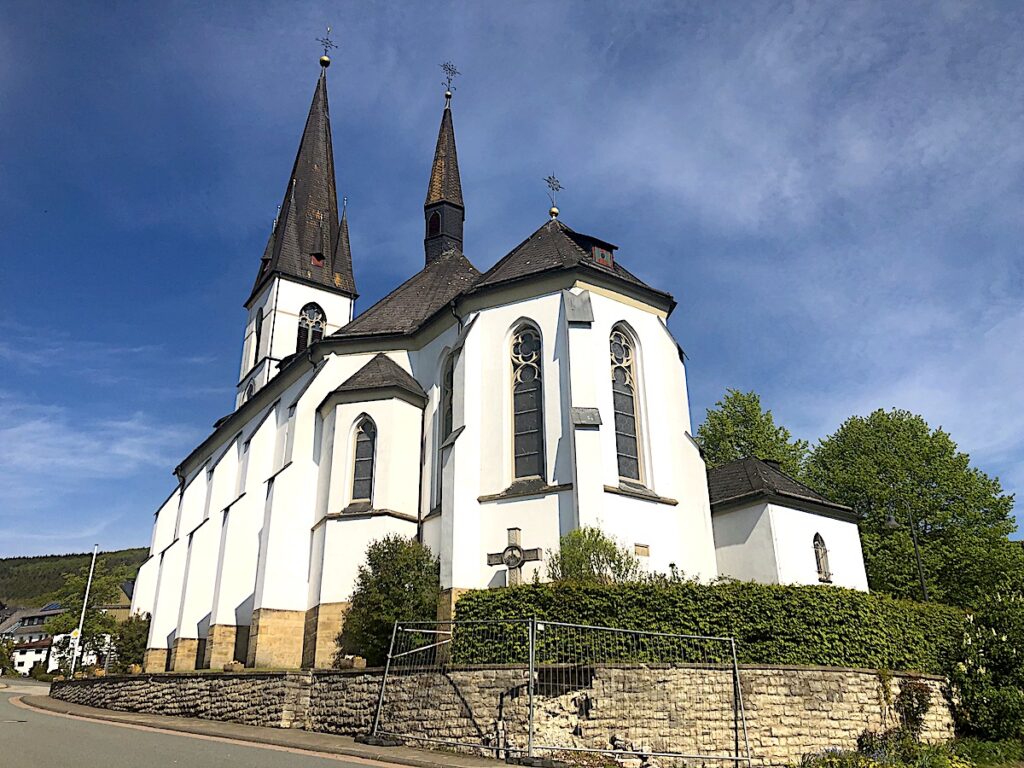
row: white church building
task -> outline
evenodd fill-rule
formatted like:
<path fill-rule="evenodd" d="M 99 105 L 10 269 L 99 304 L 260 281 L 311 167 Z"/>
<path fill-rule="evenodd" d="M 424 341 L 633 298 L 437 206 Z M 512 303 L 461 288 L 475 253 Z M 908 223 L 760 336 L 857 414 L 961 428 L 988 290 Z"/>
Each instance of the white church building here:
<path fill-rule="evenodd" d="M 356 314 L 356 286 L 345 210 L 339 216 L 329 116 L 325 57 L 290 178 L 250 294 L 234 408 L 176 468 L 177 487 L 156 513 L 149 554 L 137 577 L 132 610 L 152 614 L 146 670 L 217 668 L 233 659 L 255 667 L 328 667 L 367 545 L 389 533 L 420 538 L 440 559 L 444 616 L 464 590 L 499 587 L 545 574 L 544 559 L 567 531 L 594 525 L 637 553 L 650 571 L 679 571 L 706 581 L 721 575 L 773 583 L 825 583 L 867 589 L 857 525 L 851 510 L 821 497 L 764 462 L 749 458 L 708 473 L 691 429 L 684 358 L 667 325 L 674 298 L 630 273 L 616 247 L 598 236 L 578 233 L 561 221 L 554 206 L 539 228 L 482 273 L 463 253 L 464 206 L 450 102 L 447 92 L 424 207 L 424 267 L 376 304 Z"/>

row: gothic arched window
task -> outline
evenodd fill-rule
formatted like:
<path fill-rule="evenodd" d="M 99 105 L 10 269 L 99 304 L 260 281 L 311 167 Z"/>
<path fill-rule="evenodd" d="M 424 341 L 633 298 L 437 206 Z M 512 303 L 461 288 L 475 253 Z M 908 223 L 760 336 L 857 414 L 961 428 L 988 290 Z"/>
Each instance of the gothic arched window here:
<path fill-rule="evenodd" d="M 373 489 L 376 439 L 377 434 L 374 422 L 367 416 L 362 418 L 356 429 L 354 458 L 352 502 L 371 502 Z"/>
<path fill-rule="evenodd" d="M 820 534 L 816 533 L 813 540 L 813 545 L 819 581 L 825 583 L 831 582 L 831 575 L 828 558 L 828 551 L 823 538 Z"/>
<path fill-rule="evenodd" d="M 455 356 L 453 352 L 446 359 L 442 372 L 440 406 L 440 442 L 443 443 L 452 433 L 454 429 L 454 420 L 453 401 Z"/>
<path fill-rule="evenodd" d="M 641 466 L 637 423 L 635 347 L 629 335 L 619 328 L 614 328 L 610 336 L 610 356 L 614 419 L 618 471 L 620 478 L 641 483 Z"/>
<path fill-rule="evenodd" d="M 431 214 L 428 220 L 428 225 L 427 236 L 430 237 L 440 234 L 441 222 L 440 214 L 436 211 Z"/>
<path fill-rule="evenodd" d="M 253 366 L 260 361 L 260 351 L 264 313 L 262 307 L 258 309 L 255 320 L 254 329 L 254 357 Z"/>
<path fill-rule="evenodd" d="M 316 303 L 309 303 L 302 308 L 299 319 L 297 339 L 296 352 L 301 352 L 309 346 L 323 338 L 326 325 L 326 317 L 322 309 Z"/>
<path fill-rule="evenodd" d="M 541 338 L 538 330 L 531 325 L 523 325 L 516 332 L 513 338 L 511 350 L 513 410 L 513 438 L 514 478 L 545 477 L 543 418 L 543 406 Z"/>

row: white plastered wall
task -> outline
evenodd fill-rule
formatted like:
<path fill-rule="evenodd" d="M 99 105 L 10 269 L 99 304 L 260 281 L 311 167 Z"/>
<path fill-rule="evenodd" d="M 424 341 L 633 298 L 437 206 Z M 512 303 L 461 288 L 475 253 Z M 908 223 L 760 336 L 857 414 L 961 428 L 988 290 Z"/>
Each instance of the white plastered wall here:
<path fill-rule="evenodd" d="M 578 354 L 590 380 L 584 389 L 595 402 L 585 403 L 573 391 L 573 406 L 598 408 L 601 415 L 599 464 L 577 466 L 580 526 L 597 526 L 631 550 L 637 544 L 648 546 L 650 555 L 642 561 L 648 569 L 667 573 L 672 565 L 688 576 L 708 581 L 717 575 L 705 466 L 695 445 L 687 436 L 690 426 L 685 370 L 678 348 L 657 311 L 632 300 L 590 287 L 589 291 L 594 320 L 589 329 L 571 329 L 573 344 L 570 365 L 576 366 Z M 643 485 L 663 500 L 644 500 L 606 492 L 605 487 L 619 487 L 608 339 L 614 327 L 622 325 L 636 344 L 636 396 Z M 577 439 L 593 440 L 590 430 L 577 430 Z M 577 284 L 576 294 L 584 288 Z"/>
<path fill-rule="evenodd" d="M 827 546 L 832 585 L 865 591 L 868 589 L 857 523 L 775 504 L 759 503 L 715 513 L 713 517 L 718 565 L 721 575 L 747 581 L 788 584 L 820 584 L 813 543 L 815 534 L 821 535 Z"/>
<path fill-rule="evenodd" d="M 813 542 L 815 534 L 820 534 L 826 545 L 832 585 L 866 591 L 868 587 L 858 526 L 853 522 L 815 514 L 771 503 L 770 510 L 775 538 L 780 582 L 787 584 L 809 584 L 818 583 L 817 563 L 814 553 Z"/>
<path fill-rule="evenodd" d="M 250 307 L 246 323 L 236 400 L 236 407 L 241 406 L 246 388 L 251 378 L 259 389 L 278 373 L 277 362 L 295 353 L 300 312 L 307 303 L 317 303 L 326 315 L 325 337 L 351 321 L 354 303 L 349 297 L 289 280 L 279 276 L 273 278 Z M 264 312 L 259 354 L 255 351 L 256 319 L 260 308 Z"/>
<path fill-rule="evenodd" d="M 521 528 L 524 548 L 554 549 L 558 546 L 560 518 L 571 514 L 570 491 L 498 501 L 478 501 L 479 497 L 502 493 L 513 482 L 510 343 L 520 320 L 527 320 L 539 329 L 542 339 L 546 482 L 552 486 L 572 483 L 571 455 L 565 428 L 565 347 L 559 322 L 560 294 L 556 293 L 512 302 L 480 311 L 466 338 L 457 369 L 456 395 L 465 428 L 453 447 L 449 461 L 455 462 L 451 485 L 451 515 L 445 509 L 437 538 L 431 530 L 428 540 L 440 539 L 442 587 L 483 588 L 502 578 L 503 569 L 486 565 L 487 553 L 500 551 L 507 545 L 507 528 Z M 523 569 L 526 579 L 544 564 L 529 564 Z"/>

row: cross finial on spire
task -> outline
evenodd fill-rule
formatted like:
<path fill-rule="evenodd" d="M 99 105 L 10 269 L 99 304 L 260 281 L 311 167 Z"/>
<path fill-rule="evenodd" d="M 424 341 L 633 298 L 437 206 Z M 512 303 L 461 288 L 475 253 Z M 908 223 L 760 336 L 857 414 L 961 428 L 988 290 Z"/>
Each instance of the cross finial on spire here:
<path fill-rule="evenodd" d="M 317 40 L 323 47 L 323 54 L 320 59 L 321 66 L 326 69 L 330 65 L 331 61 L 329 55 L 329 50 L 337 48 L 337 46 L 330 37 L 331 31 L 332 30 L 331 26 L 327 26 L 325 36 L 321 38 L 317 38 Z"/>
<path fill-rule="evenodd" d="M 557 193 L 564 190 L 557 178 L 552 174 L 545 178 L 544 180 L 548 188 L 548 195 L 551 203 L 551 207 L 548 212 L 552 219 L 556 219 L 559 214 L 559 210 L 556 205 L 556 197 Z"/>
<path fill-rule="evenodd" d="M 450 101 L 455 88 L 452 84 L 454 79 L 461 74 L 451 61 L 447 61 L 440 65 L 445 75 L 446 79 L 444 84 L 446 89 L 445 93 L 446 107 L 450 106 Z"/>

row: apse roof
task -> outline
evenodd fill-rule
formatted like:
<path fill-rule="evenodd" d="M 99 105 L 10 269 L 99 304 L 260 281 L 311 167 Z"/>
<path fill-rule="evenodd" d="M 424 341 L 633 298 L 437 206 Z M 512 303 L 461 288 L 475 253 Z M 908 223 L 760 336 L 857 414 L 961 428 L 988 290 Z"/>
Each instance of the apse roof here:
<path fill-rule="evenodd" d="M 548 271 L 584 267 L 655 293 L 672 301 L 672 296 L 652 287 L 634 275 L 612 258 L 610 266 L 597 262 L 594 251 L 596 247 L 612 253 L 617 247 L 595 237 L 578 233 L 557 219 L 550 219 L 486 272 L 474 286 L 475 290 L 517 280 Z"/>

